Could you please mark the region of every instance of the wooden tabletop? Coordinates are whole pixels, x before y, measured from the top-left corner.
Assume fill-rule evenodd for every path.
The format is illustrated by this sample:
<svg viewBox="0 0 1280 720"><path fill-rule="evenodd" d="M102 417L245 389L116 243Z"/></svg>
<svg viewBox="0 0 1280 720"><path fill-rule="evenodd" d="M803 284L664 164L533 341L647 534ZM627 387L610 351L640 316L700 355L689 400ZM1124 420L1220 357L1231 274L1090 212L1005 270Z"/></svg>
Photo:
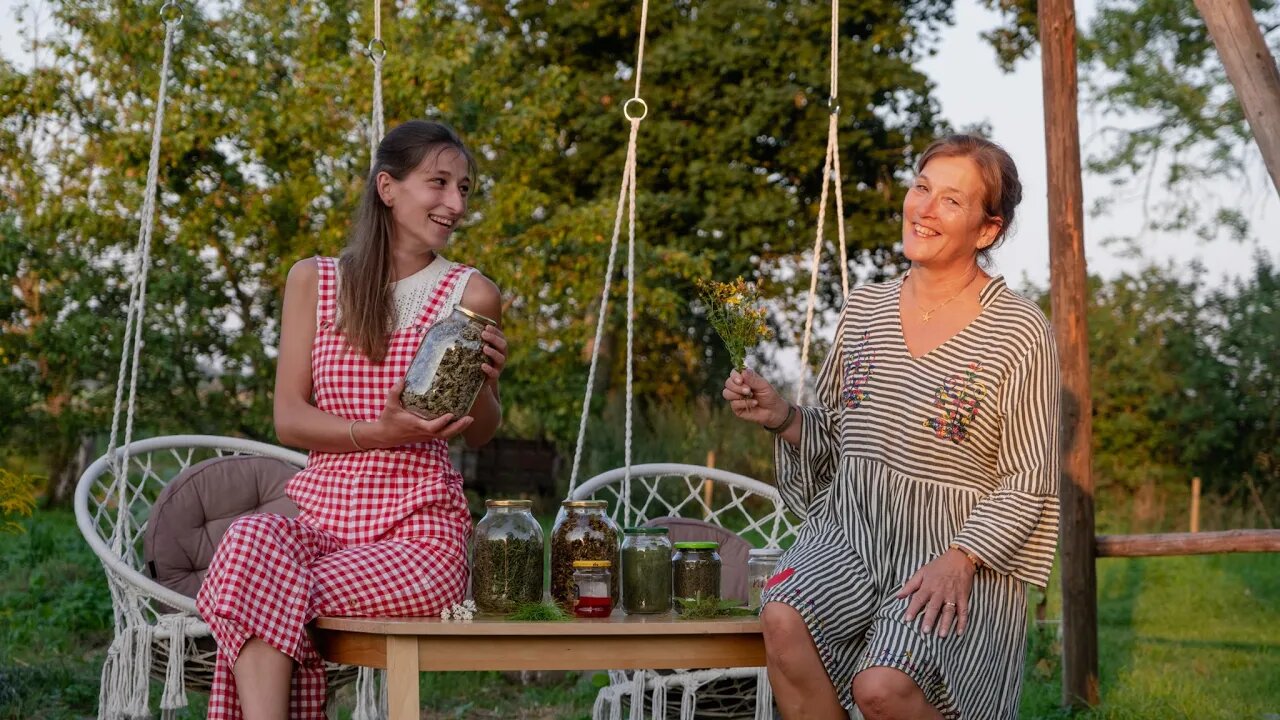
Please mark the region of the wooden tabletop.
<svg viewBox="0 0 1280 720"><path fill-rule="evenodd" d="M314 622L314 628L321 630L388 635L444 636L666 636L760 633L759 617L753 616L687 620L674 613L647 615L630 615L616 611L608 618L588 619L580 618L559 622L527 622L511 621L501 617L476 616L472 621L442 620L438 617L386 618L319 617Z"/></svg>

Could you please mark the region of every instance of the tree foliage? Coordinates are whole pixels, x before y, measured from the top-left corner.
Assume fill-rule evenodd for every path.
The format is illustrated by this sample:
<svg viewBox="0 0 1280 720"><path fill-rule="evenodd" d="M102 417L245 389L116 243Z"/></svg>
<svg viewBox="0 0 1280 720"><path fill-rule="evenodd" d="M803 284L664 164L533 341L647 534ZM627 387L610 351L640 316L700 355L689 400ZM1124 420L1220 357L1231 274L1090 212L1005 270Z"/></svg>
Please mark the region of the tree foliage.
<svg viewBox="0 0 1280 720"><path fill-rule="evenodd" d="M269 438L277 322L284 277L296 259L340 250L367 164L371 68L364 52L373 31L367 2L332 0L314 3L185 3L170 75L139 391L139 432L187 431ZM451 256L479 267L502 287L512 355L503 386L512 432L569 439L576 423L621 175L626 125L618 109L630 93L638 20L633 3L476 3L383 4L384 98L387 125L424 115L449 121L478 149L482 176L471 222L459 232ZM15 428L10 445L42 455L51 470L66 465L83 439L108 429L162 56L161 4L102 0L58 0L33 70L0 63L0 275L11 292L0 298L1 418ZM714 384L728 367L688 300L695 278L790 277L811 243L827 127L827 4L680 1L652 7L642 94L651 110L641 129L637 271L637 396L685 403ZM855 260L881 267L893 263L899 177L939 127L926 79L912 67L950 11L946 0L847 0L842 4L840 121L847 217ZM606 379L622 377L620 339L612 333L604 346ZM622 285L617 282L607 326L616 333L623 327ZM795 305L798 286L779 282L780 303Z"/></svg>

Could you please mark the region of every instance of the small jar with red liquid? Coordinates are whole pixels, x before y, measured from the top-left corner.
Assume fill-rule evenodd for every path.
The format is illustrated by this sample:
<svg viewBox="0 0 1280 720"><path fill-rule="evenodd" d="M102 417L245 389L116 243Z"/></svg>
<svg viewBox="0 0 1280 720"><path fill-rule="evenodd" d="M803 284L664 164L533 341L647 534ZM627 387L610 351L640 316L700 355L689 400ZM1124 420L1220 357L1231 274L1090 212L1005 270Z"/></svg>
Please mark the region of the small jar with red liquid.
<svg viewBox="0 0 1280 720"><path fill-rule="evenodd" d="M610 616L613 608L611 592L611 562L599 560L579 560L573 562L573 580L575 592L573 611L575 616L585 618L598 618Z"/></svg>

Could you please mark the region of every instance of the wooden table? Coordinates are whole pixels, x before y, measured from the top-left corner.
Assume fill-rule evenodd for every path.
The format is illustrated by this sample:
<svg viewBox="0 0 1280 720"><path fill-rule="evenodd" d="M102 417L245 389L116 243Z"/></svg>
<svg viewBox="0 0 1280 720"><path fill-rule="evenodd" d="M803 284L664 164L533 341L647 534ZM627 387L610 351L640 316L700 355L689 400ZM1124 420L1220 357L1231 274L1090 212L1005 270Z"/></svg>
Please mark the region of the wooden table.
<svg viewBox="0 0 1280 720"><path fill-rule="evenodd" d="M315 645L325 660L387 670L389 720L415 720L420 716L418 673L425 671L644 669L664 669L702 667L753 667L765 665L764 647L758 617L682 620L672 615L643 616L614 613L612 617L568 622L510 622L500 618L478 617L471 622L443 621L438 618L318 618L311 627Z"/></svg>

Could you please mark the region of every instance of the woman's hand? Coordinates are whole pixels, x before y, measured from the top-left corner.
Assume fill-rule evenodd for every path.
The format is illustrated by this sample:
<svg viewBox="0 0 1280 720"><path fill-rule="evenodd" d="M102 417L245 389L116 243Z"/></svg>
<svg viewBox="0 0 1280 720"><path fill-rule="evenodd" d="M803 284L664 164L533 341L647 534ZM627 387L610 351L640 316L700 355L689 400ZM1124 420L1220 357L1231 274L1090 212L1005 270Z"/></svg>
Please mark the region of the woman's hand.
<svg viewBox="0 0 1280 720"><path fill-rule="evenodd" d="M446 414L431 420L426 420L407 410L403 405L400 397L405 384L401 379L389 390L385 406L378 420L372 424L371 433L375 440L373 447L394 447L415 442L422 442L437 439L448 440L461 433L472 424L474 418L470 416L456 418L451 414Z"/></svg>
<svg viewBox="0 0 1280 720"><path fill-rule="evenodd" d="M785 422L790 411L789 403L763 378L748 368L741 371L733 370L726 381L722 395L728 401L735 415L740 418L764 426L777 427Z"/></svg>
<svg viewBox="0 0 1280 720"><path fill-rule="evenodd" d="M488 360L482 367L482 371L486 374L488 383L496 392L498 379L504 368L507 358L508 344L501 329L493 325L485 327L480 338L484 341L483 351Z"/></svg>
<svg viewBox="0 0 1280 720"><path fill-rule="evenodd" d="M900 599L911 597L904 619L907 623L913 622L923 609L924 615L922 630L926 635L935 629L939 637L946 637L953 628L958 635L963 635L968 621L969 603L976 567L961 551L953 547L915 572L907 581L895 597Z"/></svg>

